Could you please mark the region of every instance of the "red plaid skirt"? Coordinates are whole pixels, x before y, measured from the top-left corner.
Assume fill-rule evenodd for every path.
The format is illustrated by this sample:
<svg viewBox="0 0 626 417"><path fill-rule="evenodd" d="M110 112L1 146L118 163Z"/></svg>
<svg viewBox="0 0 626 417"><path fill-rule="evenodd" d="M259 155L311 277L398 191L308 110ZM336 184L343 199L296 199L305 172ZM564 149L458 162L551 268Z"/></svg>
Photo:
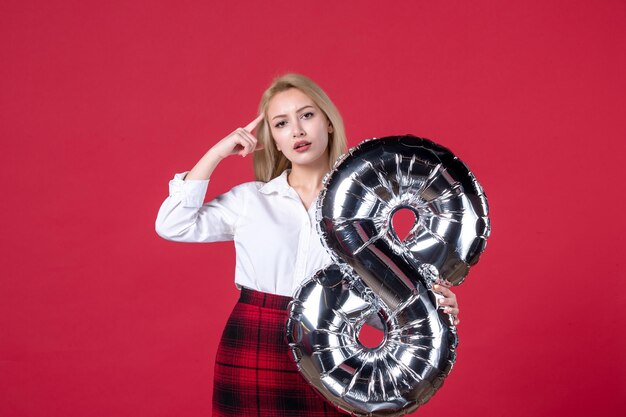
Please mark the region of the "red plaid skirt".
<svg viewBox="0 0 626 417"><path fill-rule="evenodd" d="M246 417L301 416L311 417L334 416L347 416L329 403L309 385L300 373L289 351L285 336L287 315L287 306L291 298L254 291L243 288L239 299L227 323L218 348L215 366L213 400L213 417L229 416Z"/></svg>

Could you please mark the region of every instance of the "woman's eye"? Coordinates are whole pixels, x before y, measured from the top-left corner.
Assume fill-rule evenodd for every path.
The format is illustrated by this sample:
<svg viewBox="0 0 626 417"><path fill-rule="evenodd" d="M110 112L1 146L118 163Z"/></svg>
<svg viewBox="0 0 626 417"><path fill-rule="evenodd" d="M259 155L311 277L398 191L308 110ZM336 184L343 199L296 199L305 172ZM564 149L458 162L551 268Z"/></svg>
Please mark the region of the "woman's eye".
<svg viewBox="0 0 626 417"><path fill-rule="evenodd" d="M313 113L311 112L308 112L304 113L302 117L306 119L307 119L313 116Z"/></svg>
<svg viewBox="0 0 626 417"><path fill-rule="evenodd" d="M277 128L283 127L285 125L285 121L281 121L275 124L276 129Z"/></svg>

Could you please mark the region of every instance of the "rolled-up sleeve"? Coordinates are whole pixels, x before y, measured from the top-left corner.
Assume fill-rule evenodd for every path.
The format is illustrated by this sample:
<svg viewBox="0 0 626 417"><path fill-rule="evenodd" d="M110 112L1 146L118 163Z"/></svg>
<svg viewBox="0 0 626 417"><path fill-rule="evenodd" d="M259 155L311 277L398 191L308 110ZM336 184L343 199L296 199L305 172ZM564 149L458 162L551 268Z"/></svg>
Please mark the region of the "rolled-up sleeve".
<svg viewBox="0 0 626 417"><path fill-rule="evenodd" d="M208 242L232 240L239 221L245 210L245 189L240 185L204 204L204 200L208 186L210 180L184 180L187 172L175 175L169 183L169 195L161 205L156 219L155 228L158 235L168 240L183 242Z"/></svg>

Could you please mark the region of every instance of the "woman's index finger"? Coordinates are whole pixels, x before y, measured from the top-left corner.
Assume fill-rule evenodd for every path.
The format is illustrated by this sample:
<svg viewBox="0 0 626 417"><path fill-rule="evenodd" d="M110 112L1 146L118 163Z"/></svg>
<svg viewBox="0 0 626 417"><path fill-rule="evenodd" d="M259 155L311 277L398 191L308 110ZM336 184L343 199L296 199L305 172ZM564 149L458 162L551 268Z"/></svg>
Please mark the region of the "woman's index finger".
<svg viewBox="0 0 626 417"><path fill-rule="evenodd" d="M263 114L259 114L254 120L244 127L245 130L249 132L251 132L259 123L263 118Z"/></svg>

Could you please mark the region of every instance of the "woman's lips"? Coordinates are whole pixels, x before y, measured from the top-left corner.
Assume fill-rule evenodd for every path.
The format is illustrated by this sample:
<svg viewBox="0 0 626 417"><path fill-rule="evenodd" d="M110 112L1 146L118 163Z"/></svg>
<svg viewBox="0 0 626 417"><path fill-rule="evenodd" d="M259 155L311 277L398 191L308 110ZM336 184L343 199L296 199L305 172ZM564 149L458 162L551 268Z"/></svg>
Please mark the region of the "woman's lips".
<svg viewBox="0 0 626 417"><path fill-rule="evenodd" d="M303 152L309 149L311 145L311 143L306 141L300 141L295 144L294 145L294 150L297 152Z"/></svg>

